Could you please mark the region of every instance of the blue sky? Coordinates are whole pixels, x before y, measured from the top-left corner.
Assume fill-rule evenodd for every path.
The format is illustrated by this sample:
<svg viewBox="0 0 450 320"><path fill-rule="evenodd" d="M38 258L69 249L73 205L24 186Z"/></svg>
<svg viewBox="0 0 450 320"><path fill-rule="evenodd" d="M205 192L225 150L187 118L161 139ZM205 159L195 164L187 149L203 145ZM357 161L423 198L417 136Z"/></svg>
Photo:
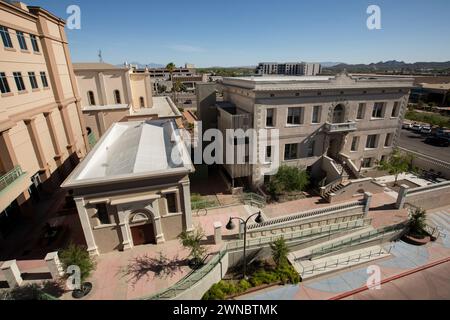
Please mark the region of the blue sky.
<svg viewBox="0 0 450 320"><path fill-rule="evenodd" d="M81 7L81 30L67 30L73 61L98 61L97 52L102 49L104 61L116 64L125 62L156 63L165 64L172 61L179 65L189 62L201 67L214 66L235 66L254 65L260 61L332 61L352 63L366 63L390 60L402 60L407 62L426 61L450 61L450 0L314 0L309 1L291 0L268 1L264 0L157 0L130 0L126 1L110 0L24 0L27 4L41 6L63 18L67 18L66 8L73 3ZM366 26L367 15L366 10L372 3L381 7L382 30L369 30Z"/></svg>

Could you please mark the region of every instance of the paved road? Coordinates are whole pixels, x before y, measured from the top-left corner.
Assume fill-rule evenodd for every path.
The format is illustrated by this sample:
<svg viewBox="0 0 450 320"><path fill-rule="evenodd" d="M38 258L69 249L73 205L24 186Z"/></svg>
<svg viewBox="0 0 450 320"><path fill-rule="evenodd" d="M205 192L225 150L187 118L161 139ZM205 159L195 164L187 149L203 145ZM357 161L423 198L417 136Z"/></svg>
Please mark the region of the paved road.
<svg viewBox="0 0 450 320"><path fill-rule="evenodd" d="M441 147L430 145L425 143L425 138L419 134L414 133L414 132L402 129L401 134L399 141L399 146L413 151L419 152L432 157L445 161L450 162L450 147Z"/></svg>

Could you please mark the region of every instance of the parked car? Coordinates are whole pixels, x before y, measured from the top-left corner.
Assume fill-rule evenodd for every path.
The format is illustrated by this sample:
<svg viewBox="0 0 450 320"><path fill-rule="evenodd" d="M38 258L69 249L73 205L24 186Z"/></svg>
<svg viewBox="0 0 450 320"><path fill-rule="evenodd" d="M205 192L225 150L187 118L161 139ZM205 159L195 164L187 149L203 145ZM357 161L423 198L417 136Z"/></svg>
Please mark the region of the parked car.
<svg viewBox="0 0 450 320"><path fill-rule="evenodd" d="M427 135L431 134L432 131L431 126L423 126L420 131L421 134Z"/></svg>
<svg viewBox="0 0 450 320"><path fill-rule="evenodd" d="M404 122L402 126L403 130L404 129L410 130L412 126L412 123L410 123Z"/></svg>
<svg viewBox="0 0 450 320"><path fill-rule="evenodd" d="M411 130L415 132L420 132L422 128L422 125L417 123L415 123L411 126Z"/></svg>
<svg viewBox="0 0 450 320"><path fill-rule="evenodd" d="M448 147L450 144L450 138L444 136L440 136L434 135L426 138L425 143L427 143L433 145L444 147Z"/></svg>

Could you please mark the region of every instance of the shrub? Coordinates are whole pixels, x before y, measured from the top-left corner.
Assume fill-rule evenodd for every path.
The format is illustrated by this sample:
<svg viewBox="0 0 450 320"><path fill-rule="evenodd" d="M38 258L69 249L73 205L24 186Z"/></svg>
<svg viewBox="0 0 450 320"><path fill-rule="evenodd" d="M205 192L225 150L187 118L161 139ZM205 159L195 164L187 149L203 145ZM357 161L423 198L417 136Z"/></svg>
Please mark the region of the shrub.
<svg viewBox="0 0 450 320"><path fill-rule="evenodd" d="M239 292L244 292L250 289L252 286L250 282L244 279L242 280L240 280L238 284Z"/></svg>
<svg viewBox="0 0 450 320"><path fill-rule="evenodd" d="M206 252L206 248L201 245L202 240L205 235L204 231L199 227L194 232L189 232L183 231L178 237L182 245L190 250L189 256L192 258L192 262L194 266L200 265L203 257Z"/></svg>
<svg viewBox="0 0 450 320"><path fill-rule="evenodd" d="M270 247L272 251L272 257L277 266L280 266L288 262L287 257L289 250L283 237L270 244Z"/></svg>
<svg viewBox="0 0 450 320"><path fill-rule="evenodd" d="M85 281L89 276L96 266L95 262L84 247L78 246L70 243L69 247L61 251L59 257L65 271L70 266L78 266L80 269L80 277L81 283L85 282Z"/></svg>
<svg viewBox="0 0 450 320"><path fill-rule="evenodd" d="M410 227L410 233L414 235L422 236L427 234L425 230L426 222L426 211L422 209L416 209L412 214L410 220L409 219Z"/></svg>
<svg viewBox="0 0 450 320"><path fill-rule="evenodd" d="M278 171L272 178L268 184L267 187L268 192L274 197L275 197L286 192L300 191L304 191L308 186L310 182L308 173L304 170L294 167L283 165L278 170Z"/></svg>
<svg viewBox="0 0 450 320"><path fill-rule="evenodd" d="M288 263L284 263L284 264L278 267L276 271L280 280L283 284L296 284L300 282L300 277L296 270L289 264Z"/></svg>
<svg viewBox="0 0 450 320"><path fill-rule="evenodd" d="M226 294L222 291L222 287L221 282L218 283L213 285L205 294L202 298L202 300L223 300L226 298Z"/></svg>

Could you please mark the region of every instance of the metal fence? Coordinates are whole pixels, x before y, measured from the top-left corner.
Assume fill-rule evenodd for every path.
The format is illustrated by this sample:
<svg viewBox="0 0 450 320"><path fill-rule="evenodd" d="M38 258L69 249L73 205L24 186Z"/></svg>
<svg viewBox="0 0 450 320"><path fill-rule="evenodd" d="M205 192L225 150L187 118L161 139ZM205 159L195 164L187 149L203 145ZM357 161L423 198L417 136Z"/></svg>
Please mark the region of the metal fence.
<svg viewBox="0 0 450 320"><path fill-rule="evenodd" d="M6 188L23 175L25 174L20 166L16 166L16 167L0 177L0 191Z"/></svg>

